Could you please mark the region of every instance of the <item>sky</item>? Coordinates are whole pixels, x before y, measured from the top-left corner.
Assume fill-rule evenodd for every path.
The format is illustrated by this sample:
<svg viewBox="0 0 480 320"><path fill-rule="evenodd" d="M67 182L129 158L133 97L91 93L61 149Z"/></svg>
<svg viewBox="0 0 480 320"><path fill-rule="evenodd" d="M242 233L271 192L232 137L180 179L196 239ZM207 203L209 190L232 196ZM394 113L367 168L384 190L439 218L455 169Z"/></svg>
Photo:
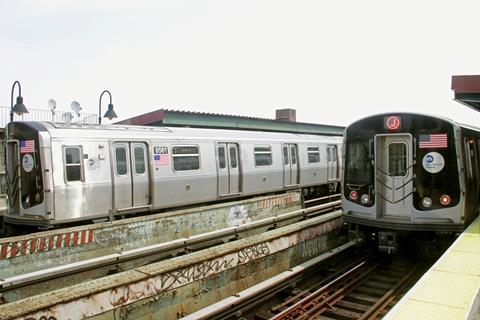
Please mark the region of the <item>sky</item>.
<svg viewBox="0 0 480 320"><path fill-rule="evenodd" d="M16 79L20 81L25 105L29 108L47 109L47 101L52 98L57 101L57 109L68 110L72 101L79 101L83 112L97 113L101 91L108 89L112 94L114 108L120 120L162 108L167 109L268 118L274 118L276 109L291 108L296 110L297 121L344 126L368 115L386 112L412 111L443 116L480 127L480 113L454 101L451 86L451 75L480 74L480 44L478 32L479 1L405 0L401 1L375 0L356 1L212 0L135 0L77 0L0 0L0 105L9 107L12 85ZM109 97L103 96L102 115L106 110Z"/></svg>

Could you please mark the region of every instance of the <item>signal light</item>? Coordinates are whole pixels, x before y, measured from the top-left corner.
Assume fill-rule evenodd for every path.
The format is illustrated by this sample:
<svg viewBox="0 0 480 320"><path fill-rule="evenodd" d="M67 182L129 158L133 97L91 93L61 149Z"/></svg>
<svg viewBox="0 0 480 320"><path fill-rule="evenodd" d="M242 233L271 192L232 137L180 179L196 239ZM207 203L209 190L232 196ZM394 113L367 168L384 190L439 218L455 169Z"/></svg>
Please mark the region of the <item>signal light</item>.
<svg viewBox="0 0 480 320"><path fill-rule="evenodd" d="M354 190L350 192L350 199L356 201L358 198L358 192Z"/></svg>
<svg viewBox="0 0 480 320"><path fill-rule="evenodd" d="M440 198L440 200L441 204L445 206L450 204L451 203L451 199L450 196L446 195L442 195Z"/></svg>

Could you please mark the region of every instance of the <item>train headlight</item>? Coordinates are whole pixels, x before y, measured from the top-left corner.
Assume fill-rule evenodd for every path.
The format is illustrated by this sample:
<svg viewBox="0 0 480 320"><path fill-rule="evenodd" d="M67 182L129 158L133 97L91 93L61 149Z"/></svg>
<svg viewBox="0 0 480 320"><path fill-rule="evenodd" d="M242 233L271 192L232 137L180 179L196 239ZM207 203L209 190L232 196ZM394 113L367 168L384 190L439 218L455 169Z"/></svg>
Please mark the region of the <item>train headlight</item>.
<svg viewBox="0 0 480 320"><path fill-rule="evenodd" d="M424 197L422 200L422 206L428 208L432 206L432 202L431 198L427 197Z"/></svg>
<svg viewBox="0 0 480 320"><path fill-rule="evenodd" d="M30 195L28 195L25 197L25 201L24 206L25 208L29 208L30 206Z"/></svg>
<svg viewBox="0 0 480 320"><path fill-rule="evenodd" d="M445 206L450 204L451 203L451 199L449 195L442 195L440 198L440 200L441 204Z"/></svg>
<svg viewBox="0 0 480 320"><path fill-rule="evenodd" d="M358 192L354 190L350 192L350 199L356 201L358 198Z"/></svg>
<svg viewBox="0 0 480 320"><path fill-rule="evenodd" d="M361 197L361 202L364 204L368 204L370 200L369 197L369 195L367 194L362 194Z"/></svg>

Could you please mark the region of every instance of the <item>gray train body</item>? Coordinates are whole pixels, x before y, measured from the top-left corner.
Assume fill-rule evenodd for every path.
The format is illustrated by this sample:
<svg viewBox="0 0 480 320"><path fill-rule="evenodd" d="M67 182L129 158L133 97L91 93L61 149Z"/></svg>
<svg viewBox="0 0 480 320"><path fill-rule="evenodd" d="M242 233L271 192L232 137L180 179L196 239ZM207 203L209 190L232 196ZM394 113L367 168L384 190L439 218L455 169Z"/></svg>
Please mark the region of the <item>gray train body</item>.
<svg viewBox="0 0 480 320"><path fill-rule="evenodd" d="M301 189L305 191L334 190L339 184L341 165L340 161L341 137L230 130L155 127L82 125L40 122L11 122L7 128L8 134L6 150L7 208L4 218L5 223L46 227L86 220L107 219L119 215L156 211L162 209L288 190Z"/></svg>

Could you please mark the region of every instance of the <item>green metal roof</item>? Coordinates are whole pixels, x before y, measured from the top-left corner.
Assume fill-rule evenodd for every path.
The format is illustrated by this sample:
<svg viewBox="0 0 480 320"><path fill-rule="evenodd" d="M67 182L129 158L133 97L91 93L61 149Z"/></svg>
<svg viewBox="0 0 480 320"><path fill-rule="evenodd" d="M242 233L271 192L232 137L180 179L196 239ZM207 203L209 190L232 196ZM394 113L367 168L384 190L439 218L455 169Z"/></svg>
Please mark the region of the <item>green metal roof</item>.
<svg viewBox="0 0 480 320"><path fill-rule="evenodd" d="M327 135L342 135L345 127L321 124L281 121L268 119L218 114L191 112L171 110L160 109L149 113L118 122L118 124L122 124L160 126L174 126L195 127L214 128L237 129L247 130L270 131Z"/></svg>

